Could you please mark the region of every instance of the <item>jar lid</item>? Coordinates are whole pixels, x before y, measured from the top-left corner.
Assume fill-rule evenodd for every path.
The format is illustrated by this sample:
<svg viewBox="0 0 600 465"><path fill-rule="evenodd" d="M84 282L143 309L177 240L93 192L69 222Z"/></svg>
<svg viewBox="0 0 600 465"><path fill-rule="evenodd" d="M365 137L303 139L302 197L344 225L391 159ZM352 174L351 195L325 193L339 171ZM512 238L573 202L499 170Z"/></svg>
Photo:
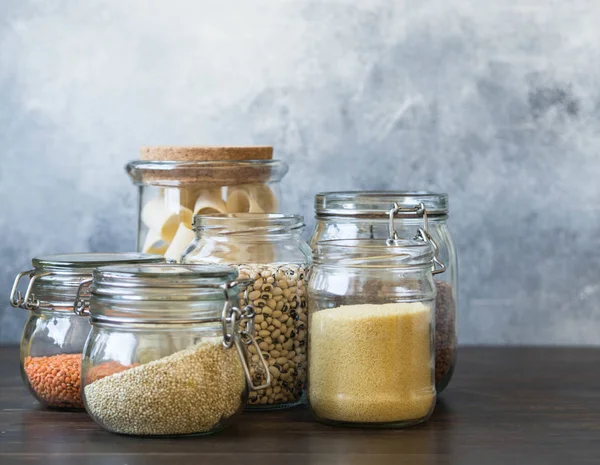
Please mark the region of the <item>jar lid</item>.
<svg viewBox="0 0 600 465"><path fill-rule="evenodd" d="M141 147L140 152L140 159L147 161L220 161L262 160L271 160L273 156L273 146L154 146L152 147Z"/></svg>
<svg viewBox="0 0 600 465"><path fill-rule="evenodd" d="M160 263L165 262L165 257L158 255L135 253L66 253L41 256L32 259L32 265L37 269L45 271L68 272L77 275L90 275L94 268L114 264Z"/></svg>
<svg viewBox="0 0 600 465"><path fill-rule="evenodd" d="M251 235L283 233L300 230L305 227L303 215L245 213L236 213L234 214L196 215L193 221L193 227L194 231L208 232L212 234L231 235L239 235L246 234Z"/></svg>
<svg viewBox="0 0 600 465"><path fill-rule="evenodd" d="M334 239L317 242L314 251L314 263L318 265L354 268L403 268L433 266L435 250L430 242L418 240L360 239Z"/></svg>
<svg viewBox="0 0 600 465"><path fill-rule="evenodd" d="M117 295L121 293L130 294L130 290L139 289L138 294L144 293L146 289L156 290L163 289L180 289L182 293L193 290L206 285L221 285L237 278L238 272L236 267L224 265L192 265L170 264L158 264L154 265L126 265L101 267L94 270L93 275L93 283L90 289L92 294L105 295ZM171 294L167 296L171 300L177 298ZM140 295L140 300L144 297Z"/></svg>
<svg viewBox="0 0 600 465"><path fill-rule="evenodd" d="M317 194L315 198L316 218L337 216L371 218L387 218L395 202L401 211L395 214L396 218L413 218L423 216L418 207L422 203L429 217L448 215L448 195L444 193L437 193L425 191L344 191L340 192L327 192Z"/></svg>
<svg viewBox="0 0 600 465"><path fill-rule="evenodd" d="M92 321L170 324L171 323L214 321L223 315L223 304L238 303L237 297L230 300L230 289L237 289L238 270L235 266L211 265L160 264L156 265L127 265L102 267L94 270L93 279L83 282L76 298L76 313L83 314L88 306L84 290L88 285L90 300L89 311Z"/></svg>

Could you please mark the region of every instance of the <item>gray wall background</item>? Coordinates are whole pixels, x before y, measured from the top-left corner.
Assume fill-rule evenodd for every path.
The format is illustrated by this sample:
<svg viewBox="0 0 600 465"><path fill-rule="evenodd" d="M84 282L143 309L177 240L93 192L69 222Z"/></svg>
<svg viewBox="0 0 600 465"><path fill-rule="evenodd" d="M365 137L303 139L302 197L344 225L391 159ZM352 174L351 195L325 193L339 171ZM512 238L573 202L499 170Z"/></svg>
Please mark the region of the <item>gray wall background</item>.
<svg viewBox="0 0 600 465"><path fill-rule="evenodd" d="M5 303L0 308L0 343L17 342L27 312L8 307L8 292L15 273L28 268L31 257L50 252L128 250L134 249L136 192L122 169L142 145L273 144L278 157L292 164L283 189L293 210L303 213L312 227L312 198L317 191L347 189L400 189L423 188L448 191L451 201L451 226L460 256L461 284L460 337L463 344L600 344L600 184L600 27L599 1L490 0L389 0L165 1L127 0L41 2L22 0L0 0L0 285Z"/></svg>

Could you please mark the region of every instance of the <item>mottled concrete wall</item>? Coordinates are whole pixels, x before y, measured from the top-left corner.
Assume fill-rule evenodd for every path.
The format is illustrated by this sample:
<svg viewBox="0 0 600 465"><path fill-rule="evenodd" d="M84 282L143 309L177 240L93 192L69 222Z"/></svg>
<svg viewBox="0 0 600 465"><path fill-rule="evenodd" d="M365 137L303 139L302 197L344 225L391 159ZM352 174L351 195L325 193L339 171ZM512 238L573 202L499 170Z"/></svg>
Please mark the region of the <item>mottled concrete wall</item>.
<svg viewBox="0 0 600 465"><path fill-rule="evenodd" d="M426 188L450 192L451 224L460 255L461 275L460 335L462 343L511 344L600 344L600 254L600 184L600 47L600 4L596 1L433 0L291 1L77 1L45 2L3 0L0 9L0 231L0 284L5 300L15 272L26 268L31 257L44 252L126 250L134 248L136 193L123 171L123 164L136 157L140 144L274 144L278 156L293 165L284 188L292 210L304 213L312 226L312 196L319 190ZM18 341L26 312L4 306L0 310L0 342Z"/></svg>

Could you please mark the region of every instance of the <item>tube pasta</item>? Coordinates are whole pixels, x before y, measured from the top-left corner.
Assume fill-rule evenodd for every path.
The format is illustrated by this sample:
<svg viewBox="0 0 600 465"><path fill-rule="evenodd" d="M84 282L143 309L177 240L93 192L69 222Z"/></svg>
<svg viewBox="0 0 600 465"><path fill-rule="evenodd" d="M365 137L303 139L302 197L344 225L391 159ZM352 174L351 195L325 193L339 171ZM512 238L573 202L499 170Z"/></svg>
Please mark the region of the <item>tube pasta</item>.
<svg viewBox="0 0 600 465"><path fill-rule="evenodd" d="M179 211L170 211L162 197L156 197L151 200L143 207L141 216L144 224L151 230L159 232L161 239L167 242L171 242L176 233L180 223L184 223L191 229L193 215L191 210L185 207L179 207Z"/></svg>
<svg viewBox="0 0 600 465"><path fill-rule="evenodd" d="M227 213L228 209L224 201L219 197L209 197L202 194L197 199L194 206L194 215L212 214L221 213Z"/></svg>
<svg viewBox="0 0 600 465"><path fill-rule="evenodd" d="M180 223L176 233L174 236L172 241L165 253L165 258L179 262L184 251L195 238L193 231L188 228L184 223Z"/></svg>
<svg viewBox="0 0 600 465"><path fill-rule="evenodd" d="M201 188L193 187L182 187L180 190L180 204L185 207L191 210L195 210L195 205L198 199L201 197L221 200L221 187Z"/></svg>
<svg viewBox="0 0 600 465"><path fill-rule="evenodd" d="M270 187L264 184L257 184L249 186L249 190L251 198L250 213L269 213L276 212L278 208L278 202L276 197Z"/></svg>
<svg viewBox="0 0 600 465"><path fill-rule="evenodd" d="M227 200L227 208L230 213L267 213L276 212L278 208L278 201L272 190L266 184L254 184L237 187L233 189L229 194Z"/></svg>
<svg viewBox="0 0 600 465"><path fill-rule="evenodd" d="M228 212L233 213L246 213L250 211L251 200L249 194L247 190L243 188L238 188L233 190L228 194L226 206Z"/></svg>
<svg viewBox="0 0 600 465"><path fill-rule="evenodd" d="M163 255L166 251L170 243L163 241L159 231L149 230L147 234L142 248L142 252L145 253L156 254Z"/></svg>

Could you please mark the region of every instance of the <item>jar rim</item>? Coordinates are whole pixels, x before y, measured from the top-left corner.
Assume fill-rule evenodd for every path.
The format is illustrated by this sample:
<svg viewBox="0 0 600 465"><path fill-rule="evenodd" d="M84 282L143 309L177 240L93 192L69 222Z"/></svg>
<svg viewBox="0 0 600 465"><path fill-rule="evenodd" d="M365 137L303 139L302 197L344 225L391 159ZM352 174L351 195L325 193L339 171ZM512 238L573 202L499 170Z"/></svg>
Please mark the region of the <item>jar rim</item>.
<svg viewBox="0 0 600 465"><path fill-rule="evenodd" d="M203 215L195 215L193 222L193 230L196 232L209 232L210 234L227 235L247 235L287 233L297 231L302 231L305 226L303 215L272 213L227 213L225 214Z"/></svg>
<svg viewBox="0 0 600 465"><path fill-rule="evenodd" d="M153 186L170 187L203 184L222 186L227 185L237 185L257 183L279 182L287 174L289 167L287 163L281 160L220 160L198 161L159 161L135 160L128 163L125 167L134 184L140 186L152 185Z"/></svg>
<svg viewBox="0 0 600 465"><path fill-rule="evenodd" d="M414 209L422 202L429 216L444 216L448 214L448 194L429 191L382 191L343 191L318 193L315 197L315 210L317 218L337 216L373 218L387 217L396 202L401 209ZM399 212L395 216L399 218L411 218L422 217L416 211Z"/></svg>

